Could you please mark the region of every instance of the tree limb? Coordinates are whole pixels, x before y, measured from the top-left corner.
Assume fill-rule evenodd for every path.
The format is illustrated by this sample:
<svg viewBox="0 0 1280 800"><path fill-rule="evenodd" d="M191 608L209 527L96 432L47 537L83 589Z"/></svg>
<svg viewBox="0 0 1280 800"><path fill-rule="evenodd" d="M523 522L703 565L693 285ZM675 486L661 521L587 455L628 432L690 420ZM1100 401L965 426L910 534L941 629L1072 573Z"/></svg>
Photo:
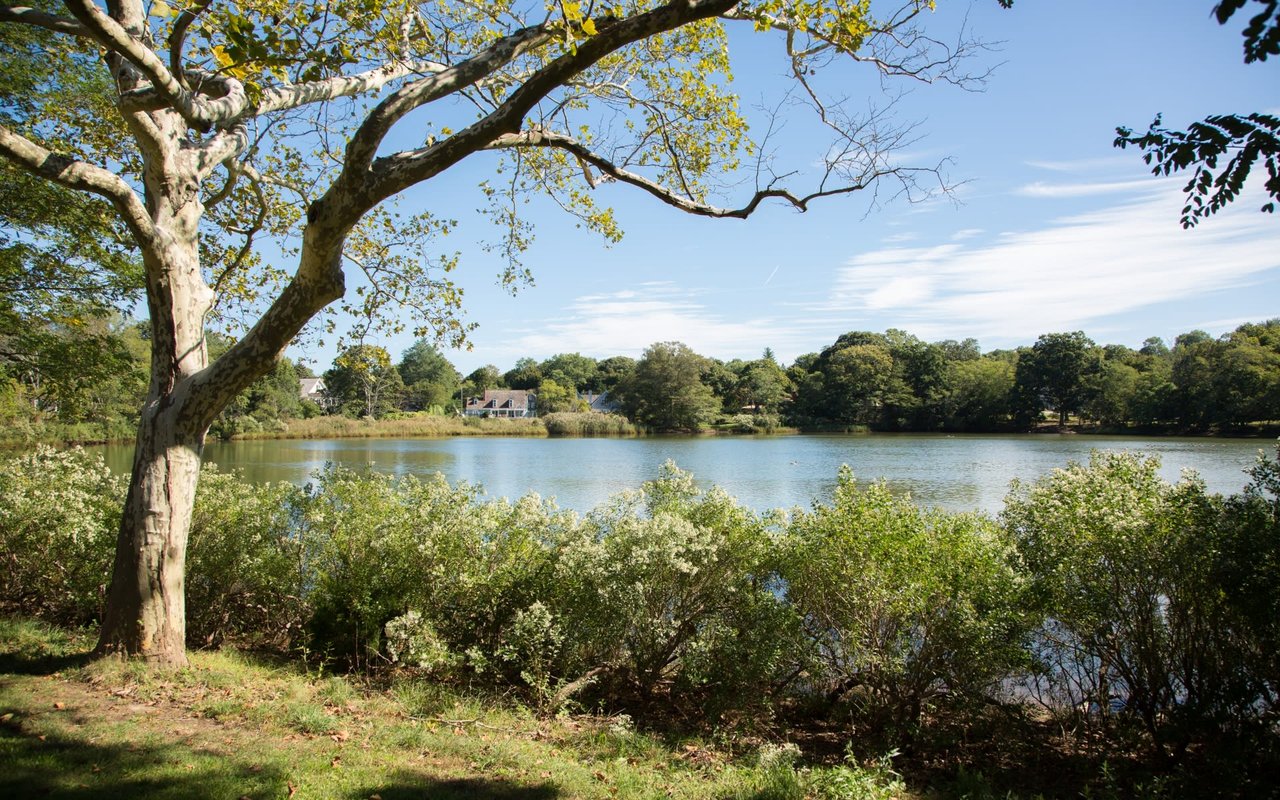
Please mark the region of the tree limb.
<svg viewBox="0 0 1280 800"><path fill-rule="evenodd" d="M663 202L687 213L716 218L734 218L745 219L755 212L761 203L767 199L776 198L787 202L801 212L806 211L809 203L818 198L847 194L862 190L876 180L887 175L901 173L900 168L874 171L858 182L832 189L823 189L800 197L788 191L771 187L757 191L746 205L736 209L722 208L698 201L674 191L645 177L621 168L608 159L591 151L572 138L546 130L534 130L500 136L489 146L494 149L518 147L544 147L560 149L571 154L580 161L591 165L609 178L638 187Z"/></svg>
<svg viewBox="0 0 1280 800"><path fill-rule="evenodd" d="M155 91L192 126L199 130L207 130L217 123L231 120L244 111L249 103L242 84L233 78L220 77L218 82L224 94L217 100L209 100L185 89L183 83L170 71L155 53L132 36L119 23L103 12L90 0L66 0L66 5L88 30L91 36L103 46L124 58L136 67L150 82Z"/></svg>
<svg viewBox="0 0 1280 800"><path fill-rule="evenodd" d="M347 149L344 173L361 172L371 163L382 140L393 125L411 111L424 105L474 84L509 63L523 53L548 41L552 38L544 25L525 28L496 41L475 56L446 69L408 84L387 98L371 112L354 135Z"/></svg>
<svg viewBox="0 0 1280 800"><path fill-rule="evenodd" d="M190 86L186 82L184 71L181 61L181 55L185 42L187 31L196 18L210 6L212 0L199 0L193 8L183 9L171 32L169 44L169 64L171 73L175 76L185 89L189 90Z"/></svg>
<svg viewBox="0 0 1280 800"><path fill-rule="evenodd" d="M538 70L491 113L462 131L430 147L400 153L378 160L366 185L375 203L437 174L473 152L487 148L503 135L517 132L526 114L552 91L607 56L633 43L702 19L708 19L724 13L735 4L735 0L673 0L668 4L625 19L606 17L595 22L598 33L577 44L576 50L560 56Z"/></svg>
<svg viewBox="0 0 1280 800"><path fill-rule="evenodd" d="M219 132L206 141L196 145L185 145L184 150L192 155L195 160L198 176L201 181L210 175L219 165L244 153L249 148L249 139L247 129L243 123L238 123L233 127Z"/></svg>
<svg viewBox="0 0 1280 800"><path fill-rule="evenodd" d="M121 178L108 170L52 152L0 124L0 155L31 173L69 188L97 194L111 202L140 243L154 240L156 232L143 202L129 185Z"/></svg>
<svg viewBox="0 0 1280 800"><path fill-rule="evenodd" d="M8 22L25 24L44 28L59 33L88 38L93 38L87 28L75 20L47 13L33 8L20 6L0 6L0 22Z"/></svg>

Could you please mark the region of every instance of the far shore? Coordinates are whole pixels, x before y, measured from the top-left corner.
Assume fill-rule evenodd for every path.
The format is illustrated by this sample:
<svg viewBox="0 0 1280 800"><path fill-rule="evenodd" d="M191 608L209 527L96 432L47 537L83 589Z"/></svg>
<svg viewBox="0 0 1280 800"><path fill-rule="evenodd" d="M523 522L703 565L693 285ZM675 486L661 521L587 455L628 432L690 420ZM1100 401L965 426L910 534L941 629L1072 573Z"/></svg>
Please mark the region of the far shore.
<svg viewBox="0 0 1280 800"><path fill-rule="evenodd" d="M674 433L688 435L692 432L649 432L626 425L603 425L594 430L579 428L549 430L542 418L481 418L421 414L381 420L331 416L289 420L277 428L236 434L229 441L286 439L407 438L601 436L619 437L658 436ZM1112 435L1163 438L1172 436L1202 438L1277 438L1280 434L1280 424L1270 423L1223 431L1191 431L1169 428L1120 428L1081 424L1061 425L1045 423L1028 430L1009 429L985 431L900 431L895 433L915 433L959 435L1006 434L1019 435ZM19 432L7 431L0 435L0 449L17 449L37 443L70 445L127 444L133 437L114 430L110 436L83 424L67 428L51 425ZM726 424L702 429L696 435L781 435L886 433L861 426L850 428L814 428L780 427L769 430L743 430Z"/></svg>

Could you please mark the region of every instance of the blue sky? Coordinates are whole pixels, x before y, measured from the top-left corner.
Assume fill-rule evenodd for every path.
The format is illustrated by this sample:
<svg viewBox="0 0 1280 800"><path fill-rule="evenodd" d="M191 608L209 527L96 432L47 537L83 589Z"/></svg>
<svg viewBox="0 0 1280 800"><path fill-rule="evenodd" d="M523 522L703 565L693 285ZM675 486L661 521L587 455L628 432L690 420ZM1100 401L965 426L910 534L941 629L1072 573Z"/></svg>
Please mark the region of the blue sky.
<svg viewBox="0 0 1280 800"><path fill-rule="evenodd" d="M1167 125L1181 127L1212 112L1280 111L1280 62L1243 65L1239 21L1218 27L1205 0L1019 0L1006 12L993 0L968 3L940 0L929 29L947 32L961 23L1000 47L981 64L998 67L980 94L945 86L908 85L895 110L920 136L898 159L904 163L932 163L949 156L948 176L959 185L953 196L915 204L884 197L834 198L801 215L778 204L745 221L692 218L621 186L603 186L597 200L614 207L627 236L611 249L545 202L528 206L539 236L526 261L536 281L513 297L495 283L500 265L474 242L491 234L471 209L481 204L473 188L493 164L477 158L406 198L406 208L441 197L457 198L440 210L458 218L460 228L446 245L463 253L456 279L465 290L466 317L477 324L471 351L447 351L463 374L489 362L507 370L521 355L541 359L559 352L638 356L653 341L680 340L706 356L755 358L768 346L785 362L828 345L844 331L901 328L926 339L977 337L984 350L1032 343L1040 333L1081 329L1100 342L1137 346L1148 336L1172 337L1197 327L1218 335L1244 321L1280 316L1280 216L1257 213L1264 200L1258 180L1236 206L1187 232L1178 225L1182 180L1152 178L1136 152L1110 146L1118 123L1141 131L1161 111ZM731 40L744 107L778 84L777 40L745 31ZM802 125L782 130L782 147L811 162L820 156ZM879 84L850 77L848 93L865 108ZM412 342L408 335L380 342L397 357ZM333 352L313 346L307 354L322 370Z"/></svg>

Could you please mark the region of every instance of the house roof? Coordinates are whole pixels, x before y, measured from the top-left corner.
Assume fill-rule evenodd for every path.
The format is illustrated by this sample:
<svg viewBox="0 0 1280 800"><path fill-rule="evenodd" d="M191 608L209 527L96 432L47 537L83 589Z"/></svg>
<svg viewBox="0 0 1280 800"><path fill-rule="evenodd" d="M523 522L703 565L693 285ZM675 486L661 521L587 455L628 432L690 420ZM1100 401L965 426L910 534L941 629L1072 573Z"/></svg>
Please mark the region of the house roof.
<svg viewBox="0 0 1280 800"><path fill-rule="evenodd" d="M467 409L529 409L530 392L523 390L486 390L483 398L471 398L467 403Z"/></svg>
<svg viewBox="0 0 1280 800"><path fill-rule="evenodd" d="M304 398L315 397L322 393L325 388L322 378L303 378L299 380L300 390L300 396Z"/></svg>

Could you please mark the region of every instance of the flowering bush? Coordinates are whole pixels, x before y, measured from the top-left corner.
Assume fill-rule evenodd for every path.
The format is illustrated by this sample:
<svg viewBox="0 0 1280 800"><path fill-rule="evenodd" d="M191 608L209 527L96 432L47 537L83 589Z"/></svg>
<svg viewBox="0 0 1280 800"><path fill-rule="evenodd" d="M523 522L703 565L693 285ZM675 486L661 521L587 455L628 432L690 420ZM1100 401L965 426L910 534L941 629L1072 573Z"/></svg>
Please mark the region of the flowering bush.
<svg viewBox="0 0 1280 800"><path fill-rule="evenodd" d="M63 451L39 444L34 450L6 460L0 469L0 607L64 623L88 624L99 619L109 578L126 483L108 470L101 455L78 448Z"/></svg>
<svg viewBox="0 0 1280 800"><path fill-rule="evenodd" d="M1180 749L1218 726L1213 720L1238 703L1252 705L1258 698L1239 694L1242 630L1229 619L1225 587L1213 573L1224 547L1221 498L1207 494L1202 483L1191 474L1174 486L1159 478L1159 460L1128 453L1094 453L1088 465L1072 464L1028 486L1014 484L1003 515L1032 581L1044 620L1035 647L1043 665L1036 687L1057 707L1076 709L1088 723L1116 715L1139 722L1158 746Z"/></svg>
<svg viewBox="0 0 1280 800"><path fill-rule="evenodd" d="M566 668L572 671L603 670L623 689L648 696L661 686L698 694L714 688L723 700L739 703L762 699L762 694L778 677L787 651L790 615L778 594L772 563L775 537L758 517L717 488L703 493L690 476L668 462L660 478L636 492L625 493L592 514L577 539L565 543L558 557L555 585L561 589L557 599L564 619Z"/></svg>
<svg viewBox="0 0 1280 800"><path fill-rule="evenodd" d="M199 483L188 542L186 596L188 642L194 646L212 646L229 639L281 646L297 642L308 612L303 597L306 586L302 556L302 544L294 528L295 512L302 498L300 489L289 484L252 484L236 474L222 473L211 465L204 468Z"/></svg>

